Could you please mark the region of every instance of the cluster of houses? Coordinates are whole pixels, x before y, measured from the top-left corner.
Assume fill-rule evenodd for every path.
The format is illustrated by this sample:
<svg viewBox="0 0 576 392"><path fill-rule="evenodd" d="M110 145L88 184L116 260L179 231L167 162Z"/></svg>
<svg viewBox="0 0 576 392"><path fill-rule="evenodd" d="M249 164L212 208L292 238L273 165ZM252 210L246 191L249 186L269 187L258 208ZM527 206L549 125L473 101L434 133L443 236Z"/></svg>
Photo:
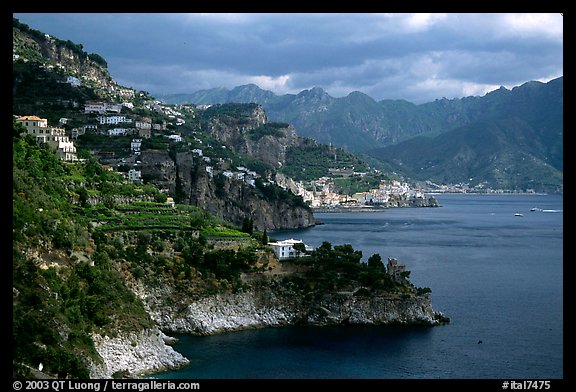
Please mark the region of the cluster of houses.
<svg viewBox="0 0 576 392"><path fill-rule="evenodd" d="M85 114L101 114L96 118L97 124L86 125L72 130L72 136L76 137L87 132L93 132L104 133L110 136L117 136L134 135L141 138L151 138L153 130L160 131L165 131L167 128L167 124L164 120L162 123L152 123L151 119L147 117L143 117L138 119L133 119L121 114L121 110L123 106L129 107L134 105L130 103L125 103L121 104L104 102L86 102L84 109Z"/></svg>
<svg viewBox="0 0 576 392"><path fill-rule="evenodd" d="M127 102L117 103L89 101L84 104L84 113L88 115L99 114L94 120L86 120L92 123L73 128L68 131L61 127L49 126L47 119L32 115L17 117L16 121L24 125L27 133L35 136L38 143L46 143L53 149L61 160L71 162L79 160L76 154L76 147L72 141L82 135L88 133L109 135L110 137L132 135L134 136L131 143L131 151L133 155L140 155L142 139L152 138L152 131L167 131L167 124L165 120L160 123L153 123L151 119L147 117L132 118L122 113L122 107L133 108L133 104ZM186 122L180 117L182 113L154 102L150 105L156 105L152 109L161 111L170 117L175 119L175 125L181 125ZM141 171L134 167L126 175L129 180L136 182L141 182ZM172 142L182 142L182 136L178 134L164 135ZM105 151L94 152L100 156L113 155L115 154ZM61 126L66 125L70 119L62 118L58 121Z"/></svg>
<svg viewBox="0 0 576 392"><path fill-rule="evenodd" d="M51 149L55 150L57 156L64 161L77 161L76 148L73 142L70 141L65 129L49 126L47 119L44 119L37 116L23 116L18 118L15 120L26 128L27 135L28 134L34 135L38 144L44 143L48 145Z"/></svg>
<svg viewBox="0 0 576 392"><path fill-rule="evenodd" d="M426 196L420 190L414 189L407 183L396 180L384 180L380 183L378 188L372 189L366 192L360 192L350 195L340 194L334 191L335 186L333 178L327 177L322 178L308 182L297 182L294 193L301 196L312 208L333 208L345 206L372 205L381 205L386 206L399 199L423 198ZM345 169L330 169L330 173L336 173L341 174ZM364 173L354 173L360 175Z"/></svg>

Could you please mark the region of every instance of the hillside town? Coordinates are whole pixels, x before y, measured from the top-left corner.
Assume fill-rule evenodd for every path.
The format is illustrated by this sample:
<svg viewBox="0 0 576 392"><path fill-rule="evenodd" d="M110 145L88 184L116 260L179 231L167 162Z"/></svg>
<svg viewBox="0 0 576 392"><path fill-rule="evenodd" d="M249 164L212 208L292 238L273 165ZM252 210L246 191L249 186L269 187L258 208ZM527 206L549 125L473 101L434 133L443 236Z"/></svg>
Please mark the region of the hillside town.
<svg viewBox="0 0 576 392"><path fill-rule="evenodd" d="M304 201L314 209L320 212L362 210L368 211L385 208L417 206L421 207L425 206L438 207L437 202L433 197L429 197L419 189L413 188L409 183L396 180L382 180L378 187L364 192L359 192L349 195L337 193L333 177L324 177L307 182L298 181L290 188L294 193L302 197ZM349 170L349 175L365 175L365 173L359 173ZM337 170L341 174L343 169L331 169L331 173ZM278 185L286 187L285 184Z"/></svg>
<svg viewBox="0 0 576 392"><path fill-rule="evenodd" d="M86 114L99 114L93 121L79 127L71 128L68 132L63 127L67 122L67 118L61 118L57 127L50 126L47 119L33 115L17 116L16 121L24 126L28 134L34 135L38 143L47 143L56 153L61 160L69 162L79 161L73 140L86 133L101 134L113 137L133 135L130 145L130 153L128 157L116 157L114 152L104 151L94 151L106 168L111 171L127 165L128 171L118 171L131 182L143 183L140 157L142 140L151 137L153 132L161 133L171 142L183 142L181 134L167 132L167 122L153 123L150 118L131 118L121 113L123 104L103 102L86 102L84 110ZM412 188L408 183L395 180L382 181L378 188L349 195L336 192L333 177L322 177L308 182L294 182L289 186L282 182L270 180L285 189L289 189L304 200L311 208L320 210L353 209L366 209L413 206L438 206L433 198L427 199L422 191ZM204 155L203 149L195 148L191 150L194 156L201 160L205 171L212 177L217 173L234 180L243 181L254 188L256 179L260 177L258 173L243 166L239 166L232 170L222 158L215 160ZM185 123L182 113L174 109L155 102L154 109L168 115L174 121L171 125L181 125ZM332 168L329 173L342 176L365 175L346 168ZM194 138L196 143L201 144L201 140Z"/></svg>
<svg viewBox="0 0 576 392"><path fill-rule="evenodd" d="M86 116L82 125L66 129L66 125L70 123L70 118L60 118L57 126L49 125L47 119L32 115L14 116L16 121L26 127L26 133L35 136L37 143L45 143L53 150L62 161L70 162L83 161L78 157L74 142L79 136L88 134L99 135L105 135L110 137L133 136L130 145L130 156L125 158L116 156L115 152L103 150L92 152L109 171L121 166L132 165L128 172L118 171L131 181L142 183L142 173L138 166L141 162L137 159L141 152L142 139L149 139L155 134L164 136L171 142L182 142L182 136L178 133L171 133L169 129L185 124L184 115L174 108L162 105L158 101L146 102L145 108L165 115L171 122L165 121L154 123L150 117L142 116L129 116L121 113L123 108L133 109L134 105L129 102L119 103L99 101L89 101L84 104L83 112ZM202 150L194 150L198 155L202 155ZM68 82L74 83L74 80Z"/></svg>

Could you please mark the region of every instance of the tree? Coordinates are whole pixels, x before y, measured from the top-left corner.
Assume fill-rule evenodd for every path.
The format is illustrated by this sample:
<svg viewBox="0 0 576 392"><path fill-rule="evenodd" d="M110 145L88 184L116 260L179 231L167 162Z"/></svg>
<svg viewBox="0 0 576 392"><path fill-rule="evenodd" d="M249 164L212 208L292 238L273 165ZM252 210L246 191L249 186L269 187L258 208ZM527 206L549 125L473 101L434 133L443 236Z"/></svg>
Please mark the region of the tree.
<svg viewBox="0 0 576 392"><path fill-rule="evenodd" d="M378 254L374 254L368 258L368 267L370 268L383 270L384 269L384 265L382 261L381 256Z"/></svg>
<svg viewBox="0 0 576 392"><path fill-rule="evenodd" d="M301 257L299 256L303 253L306 253L306 248L304 243L300 242L301 243L296 243L292 246L293 248L296 252L296 257Z"/></svg>
<svg viewBox="0 0 576 392"><path fill-rule="evenodd" d="M243 220L241 231L247 233L251 235L253 234L253 222L252 218L245 217Z"/></svg>
<svg viewBox="0 0 576 392"><path fill-rule="evenodd" d="M13 137L16 138L17 138L22 134L26 133L27 131L24 125L21 123L14 120L13 121Z"/></svg>
<svg viewBox="0 0 576 392"><path fill-rule="evenodd" d="M266 245L268 242L269 241L266 229L264 229L262 236L262 237L261 241L263 245Z"/></svg>

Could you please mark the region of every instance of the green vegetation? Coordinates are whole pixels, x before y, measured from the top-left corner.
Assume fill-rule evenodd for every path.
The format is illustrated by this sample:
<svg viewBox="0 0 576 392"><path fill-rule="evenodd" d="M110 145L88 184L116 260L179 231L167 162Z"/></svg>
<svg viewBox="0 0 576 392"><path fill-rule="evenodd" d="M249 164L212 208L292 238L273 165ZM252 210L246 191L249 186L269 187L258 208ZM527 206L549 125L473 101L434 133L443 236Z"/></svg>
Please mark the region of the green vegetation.
<svg viewBox="0 0 576 392"><path fill-rule="evenodd" d="M376 174L368 173L364 175L355 175L348 177L334 178L334 189L336 193L350 195L360 192L366 192L372 189L378 188L382 180L389 180L390 176L383 174Z"/></svg>
<svg viewBox="0 0 576 392"><path fill-rule="evenodd" d="M45 371L61 378L87 378L88 370L81 358L97 359L90 333L114 334L119 331L150 327L151 322L141 303L125 285L108 254L97 247L91 254L92 266L71 256L73 250L86 250L91 248L92 230L86 219L71 202L84 186L91 184L101 192L104 184L108 184L109 173L95 169L93 161L77 167L60 162L53 152L42 146L36 147L34 137L27 135L13 138L13 337L14 357L15 363L26 363L36 368L40 361L44 364ZM37 251L52 254L53 266L42 269L30 255ZM18 372L26 375L25 368L19 368Z"/></svg>
<svg viewBox="0 0 576 392"><path fill-rule="evenodd" d="M349 169L353 168L357 171L361 172L369 170L367 165L357 157L339 148L334 148L330 146L317 144L311 139L304 139L303 145L298 147L288 148L286 156L286 163L279 171L288 176L300 181L308 181L331 175L329 169L334 168L345 168Z"/></svg>
<svg viewBox="0 0 576 392"><path fill-rule="evenodd" d="M114 336L119 332L152 327L152 323L142 304L127 287L125 282L130 279L143 279L153 285L159 278L175 285L182 293L198 297L216 292L241 289L240 273L254 270L256 259L254 249L260 246L258 240L196 207L183 205L172 207L161 201L163 195L153 186L131 184L116 173L109 172L93 159L83 163L71 164L60 161L53 152L44 146L37 146L32 136L23 134L22 125L14 123L13 139L13 324L14 374L24 377L30 376L24 364L36 368L41 361L44 365L44 371L60 378L88 378L87 358L98 361L90 334L94 332ZM210 242L219 239L240 240L238 249L217 249Z"/></svg>
<svg viewBox="0 0 576 392"><path fill-rule="evenodd" d="M282 201L287 202L289 206L294 207L299 207L308 209L310 207L303 201L302 197L296 195L289 190L285 190L275 185L271 184L265 184L260 177L255 180L255 186L262 196L262 197L271 202Z"/></svg>
<svg viewBox="0 0 576 392"><path fill-rule="evenodd" d="M289 124L285 123L280 123L270 122L272 123L267 123L256 128L249 130L247 134L248 138L252 140L258 140L265 136L282 137L284 132L280 131L289 127Z"/></svg>
<svg viewBox="0 0 576 392"><path fill-rule="evenodd" d="M20 22L17 18L13 18L13 27L32 36L36 40L40 42L44 42L50 39L54 41L57 44L66 48L71 51L75 54L81 59L89 59L102 66L106 68L107 66L107 62L100 55L92 53L93 54L89 54L83 50L83 44L76 44L69 40L64 41L53 37L49 38L43 33L37 30L31 28L27 25Z"/></svg>
<svg viewBox="0 0 576 392"><path fill-rule="evenodd" d="M430 288L417 288L407 281L410 271L404 272L405 283L397 282L388 274L379 254L371 255L366 264L361 261L363 252L355 250L350 244L333 246L328 242L323 242L321 246L310 252L305 252L303 244L298 250L301 254L308 253L304 256L287 262L307 267L306 272L302 275L297 275L284 278L297 284L303 292L320 294L338 291L354 291L356 295L371 295L375 293L393 293L413 295L423 295L430 292Z"/></svg>
<svg viewBox="0 0 576 392"><path fill-rule="evenodd" d="M78 113L75 103L82 104L87 101L97 99L96 95L93 90L85 87L74 87L65 82L65 75L57 72L50 71L35 63L20 61L13 62L13 113L21 115L33 114L40 115L48 119L49 124L57 124L60 117L72 117L72 113Z"/></svg>
<svg viewBox="0 0 576 392"><path fill-rule="evenodd" d="M248 120L251 117L252 113L258 106L257 104L253 103L246 104L240 103L227 103L225 104L219 104L213 105L206 109L202 113L202 117L205 119L209 119L223 117L230 117Z"/></svg>

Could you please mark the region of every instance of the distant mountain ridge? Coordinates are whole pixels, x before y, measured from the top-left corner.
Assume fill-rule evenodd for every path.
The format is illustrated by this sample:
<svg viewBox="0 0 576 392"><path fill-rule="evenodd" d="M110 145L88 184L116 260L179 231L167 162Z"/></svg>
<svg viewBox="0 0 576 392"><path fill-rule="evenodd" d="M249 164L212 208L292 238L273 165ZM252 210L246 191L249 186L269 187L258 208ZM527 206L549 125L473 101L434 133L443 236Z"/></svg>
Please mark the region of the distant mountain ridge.
<svg viewBox="0 0 576 392"><path fill-rule="evenodd" d="M377 101L365 94L357 91L341 98L330 97L320 86L294 94L277 95L254 84L239 86L232 89L220 88L202 90L189 94L170 94L157 96L162 102L173 104L189 103L193 104L242 103L257 103L262 105L271 121L287 122L294 125L299 135L311 137L322 143L330 143L350 150L359 152L394 144L418 135L434 135L469 124L487 116L497 116L499 111L507 112L508 107L524 97L529 98L528 89L536 90L547 85L557 86L563 82L561 77L548 83L528 82L511 90L502 87L489 93L482 97L474 96L449 100L445 98L419 105L403 100L387 100Z"/></svg>
<svg viewBox="0 0 576 392"><path fill-rule="evenodd" d="M465 182L473 186L483 183L493 188L512 189L531 189L541 192L563 192L563 78L558 78L547 83L529 82L509 90L501 88L490 93L478 100L471 115L478 118L468 124L453 129L434 137L418 137L394 145L372 150L369 154L381 161L391 163L390 170L400 170L416 179L447 183Z"/></svg>
<svg viewBox="0 0 576 392"><path fill-rule="evenodd" d="M380 161L388 168L421 180L430 179L441 182L460 182L485 183L490 186L557 191L562 188L563 154L563 76L546 83L531 81L511 89L499 88L481 97L476 96L449 100L445 98L418 105L402 100L384 100L379 102L360 92L353 92L343 98L334 98L318 87L295 94L277 95L252 84L237 87L231 90L221 89L202 90L195 93L160 97L167 103L211 104L229 102L254 102L263 105L270 121L281 121L293 124L298 135L311 137L320 142L367 154Z"/></svg>

